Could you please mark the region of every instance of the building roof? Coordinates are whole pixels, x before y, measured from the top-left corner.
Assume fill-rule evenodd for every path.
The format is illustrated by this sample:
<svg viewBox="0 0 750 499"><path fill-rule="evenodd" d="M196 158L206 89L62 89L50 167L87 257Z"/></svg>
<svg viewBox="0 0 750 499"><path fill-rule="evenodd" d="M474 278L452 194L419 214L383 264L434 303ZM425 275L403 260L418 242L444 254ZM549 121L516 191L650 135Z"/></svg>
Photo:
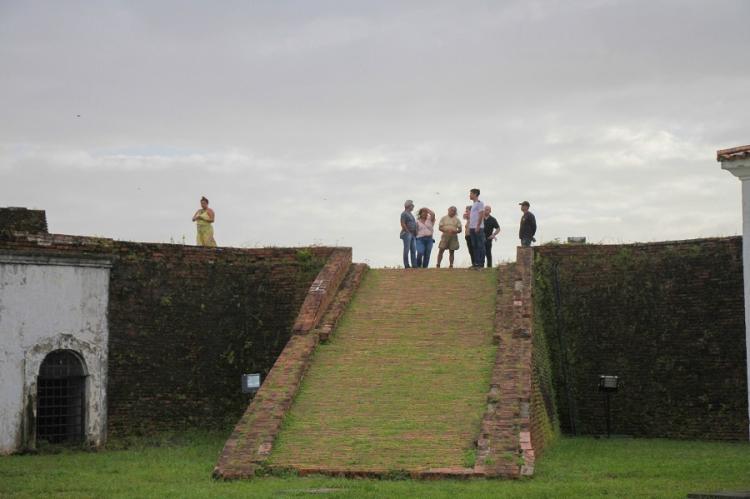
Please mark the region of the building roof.
<svg viewBox="0 0 750 499"><path fill-rule="evenodd" d="M750 145L744 145L746 146L741 146L717 151L717 161L723 162L726 161L731 161L750 157Z"/></svg>

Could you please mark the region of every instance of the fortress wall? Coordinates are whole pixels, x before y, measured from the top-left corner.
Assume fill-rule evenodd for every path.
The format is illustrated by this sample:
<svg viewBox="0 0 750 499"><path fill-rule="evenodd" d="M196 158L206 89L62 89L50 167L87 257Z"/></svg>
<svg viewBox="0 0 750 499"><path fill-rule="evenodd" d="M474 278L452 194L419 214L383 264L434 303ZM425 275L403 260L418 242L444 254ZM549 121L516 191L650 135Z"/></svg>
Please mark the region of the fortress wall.
<svg viewBox="0 0 750 499"><path fill-rule="evenodd" d="M45 233L48 231L47 227L46 212L43 210L34 210L21 207L0 207L0 231L13 231L33 233Z"/></svg>
<svg viewBox="0 0 750 499"><path fill-rule="evenodd" d="M256 250L212 249L187 246L116 243L119 256L112 269L110 308L110 353L109 428L111 434L120 435L195 426L229 427L236 422L250 400L250 396L241 393L240 374L260 372L263 380L290 337L294 320L311 284L331 253L332 248L292 249L273 248Z"/></svg>
<svg viewBox="0 0 750 499"><path fill-rule="evenodd" d="M24 234L5 232L0 235L0 253L8 254L77 256L94 255L111 257L108 316L109 330L108 430L110 436L123 436L196 426L229 428L241 415L251 396L240 392L241 373L260 372L264 378L290 337L296 316L311 284L335 249L326 247L241 249L237 248L202 248L193 246L123 242L108 239L46 234Z"/></svg>
<svg viewBox="0 0 750 499"><path fill-rule="evenodd" d="M535 247L535 331L544 333L552 358L554 386L562 429L568 433L601 434L607 430L603 395L597 391L599 374L619 375L623 386L611 398L612 432L634 436L734 440L748 440L748 420L741 237L731 237L632 245L561 245ZM559 286L559 308L555 298L556 266Z"/></svg>

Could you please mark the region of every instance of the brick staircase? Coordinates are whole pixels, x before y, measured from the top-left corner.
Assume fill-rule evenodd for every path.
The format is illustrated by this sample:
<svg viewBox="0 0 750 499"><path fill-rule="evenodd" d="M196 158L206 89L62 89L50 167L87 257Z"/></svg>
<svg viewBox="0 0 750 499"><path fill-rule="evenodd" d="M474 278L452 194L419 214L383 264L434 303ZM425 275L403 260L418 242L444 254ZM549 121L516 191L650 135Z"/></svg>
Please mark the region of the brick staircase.
<svg viewBox="0 0 750 499"><path fill-rule="evenodd" d="M419 478L495 476L513 477L533 473L535 456L532 448L530 402L532 396L530 272L531 253L518 252L524 261L478 272L466 269L389 270L350 270L328 311L310 333L293 337L229 441L213 474L218 478L246 478L260 472L290 470L300 474L385 477L406 475Z"/></svg>

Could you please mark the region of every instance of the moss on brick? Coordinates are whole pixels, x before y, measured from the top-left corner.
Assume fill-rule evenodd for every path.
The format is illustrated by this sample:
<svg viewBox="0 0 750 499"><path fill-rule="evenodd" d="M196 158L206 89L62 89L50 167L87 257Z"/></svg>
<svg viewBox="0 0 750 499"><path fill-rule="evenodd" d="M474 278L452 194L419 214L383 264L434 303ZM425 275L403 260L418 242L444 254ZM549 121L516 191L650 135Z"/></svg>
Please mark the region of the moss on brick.
<svg viewBox="0 0 750 499"><path fill-rule="evenodd" d="M570 433L574 427L581 434L605 433L606 420L602 395L597 390L598 375L603 374L621 375L623 386L611 399L613 432L639 436L685 438L746 440L748 435L744 313L741 246L741 238L722 238L669 243L541 247L537 249L535 265L535 301L536 331L543 331L551 353L554 387L562 428ZM555 297L555 267L559 278L560 304L558 309Z"/></svg>

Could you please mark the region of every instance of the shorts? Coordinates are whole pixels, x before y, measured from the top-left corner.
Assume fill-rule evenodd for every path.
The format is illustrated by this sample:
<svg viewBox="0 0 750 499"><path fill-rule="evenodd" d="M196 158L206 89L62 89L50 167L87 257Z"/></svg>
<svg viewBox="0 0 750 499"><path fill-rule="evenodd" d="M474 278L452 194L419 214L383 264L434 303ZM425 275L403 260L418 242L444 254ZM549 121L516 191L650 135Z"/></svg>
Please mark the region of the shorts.
<svg viewBox="0 0 750 499"><path fill-rule="evenodd" d="M457 235L453 234L449 235L443 234L439 243L439 249L443 250L447 249L453 251L458 250L460 246Z"/></svg>

